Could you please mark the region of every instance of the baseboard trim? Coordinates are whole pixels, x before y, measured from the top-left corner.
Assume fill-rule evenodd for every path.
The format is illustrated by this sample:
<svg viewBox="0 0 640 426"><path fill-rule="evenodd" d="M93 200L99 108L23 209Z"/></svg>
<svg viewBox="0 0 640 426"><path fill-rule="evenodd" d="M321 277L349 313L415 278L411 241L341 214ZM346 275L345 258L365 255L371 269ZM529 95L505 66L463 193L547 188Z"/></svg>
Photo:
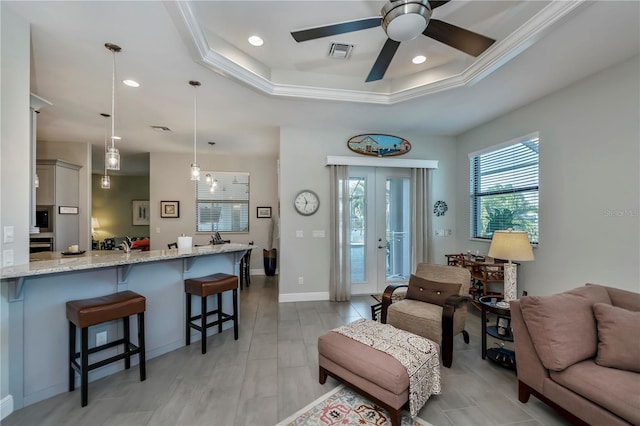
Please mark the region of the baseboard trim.
<svg viewBox="0 0 640 426"><path fill-rule="evenodd" d="M295 302L316 301L320 301L329 300L329 292L309 292L307 293L302 293L280 294L279 297L279 303L288 302Z"/></svg>
<svg viewBox="0 0 640 426"><path fill-rule="evenodd" d="M265 272L264 269L251 269L250 271L250 275L260 275L265 276ZM276 275L280 274L279 273L278 269L276 269L275 274Z"/></svg>
<svg viewBox="0 0 640 426"><path fill-rule="evenodd" d="M12 395L8 395L0 400L0 420L4 419L6 417L12 413L14 408L13 403L13 399Z"/></svg>

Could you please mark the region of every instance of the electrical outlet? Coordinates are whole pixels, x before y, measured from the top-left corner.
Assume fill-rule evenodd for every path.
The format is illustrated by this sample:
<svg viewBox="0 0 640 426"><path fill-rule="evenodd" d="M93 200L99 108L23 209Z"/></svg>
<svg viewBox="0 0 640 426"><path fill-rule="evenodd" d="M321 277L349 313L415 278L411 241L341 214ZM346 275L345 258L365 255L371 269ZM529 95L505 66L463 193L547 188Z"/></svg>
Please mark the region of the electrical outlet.
<svg viewBox="0 0 640 426"><path fill-rule="evenodd" d="M298 280L298 284L301 285L305 284L304 283L304 280L302 276L300 276Z"/></svg>
<svg viewBox="0 0 640 426"><path fill-rule="evenodd" d="M303 230L296 230L296 238L302 238L304 237L304 233Z"/></svg>
<svg viewBox="0 0 640 426"><path fill-rule="evenodd" d="M8 249L3 251L3 266L6 267L13 266L14 264L14 253L13 249Z"/></svg>
<svg viewBox="0 0 640 426"><path fill-rule="evenodd" d="M107 331L101 331L103 332L96 333L96 346L100 346L106 344L107 342Z"/></svg>

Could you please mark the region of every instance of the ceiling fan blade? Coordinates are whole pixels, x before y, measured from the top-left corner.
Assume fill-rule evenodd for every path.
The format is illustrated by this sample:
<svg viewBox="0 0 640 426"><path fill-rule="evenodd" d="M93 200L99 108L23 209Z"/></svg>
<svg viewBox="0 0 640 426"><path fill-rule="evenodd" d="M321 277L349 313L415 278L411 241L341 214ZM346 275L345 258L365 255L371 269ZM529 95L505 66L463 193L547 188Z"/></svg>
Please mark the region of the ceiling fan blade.
<svg viewBox="0 0 640 426"><path fill-rule="evenodd" d="M303 30L295 31L291 32L291 34L296 41L300 42L346 33L357 31L370 28L376 27L381 25L381 17L374 17L351 21Z"/></svg>
<svg viewBox="0 0 640 426"><path fill-rule="evenodd" d="M423 33L426 36L441 42L449 46L473 56L479 56L495 42L495 40L473 32L436 19L431 19Z"/></svg>
<svg viewBox="0 0 640 426"><path fill-rule="evenodd" d="M400 42L393 40L389 38L383 47L366 80L366 82L376 81L382 79L390 63L400 44Z"/></svg>
<svg viewBox="0 0 640 426"><path fill-rule="evenodd" d="M429 0L429 5L430 5L432 10L441 6L449 2L450 0L437 1L433 0Z"/></svg>

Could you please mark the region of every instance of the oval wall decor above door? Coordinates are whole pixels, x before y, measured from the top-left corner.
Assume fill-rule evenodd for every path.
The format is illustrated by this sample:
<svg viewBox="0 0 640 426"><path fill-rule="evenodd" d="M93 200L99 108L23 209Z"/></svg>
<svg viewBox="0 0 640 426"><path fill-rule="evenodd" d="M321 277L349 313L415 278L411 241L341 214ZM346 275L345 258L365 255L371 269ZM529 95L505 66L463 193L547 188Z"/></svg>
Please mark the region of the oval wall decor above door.
<svg viewBox="0 0 640 426"><path fill-rule="evenodd" d="M411 149L411 145L408 141L396 136L381 134L362 134L351 137L346 144L350 150L359 154L380 157L384 157L402 155L408 153Z"/></svg>

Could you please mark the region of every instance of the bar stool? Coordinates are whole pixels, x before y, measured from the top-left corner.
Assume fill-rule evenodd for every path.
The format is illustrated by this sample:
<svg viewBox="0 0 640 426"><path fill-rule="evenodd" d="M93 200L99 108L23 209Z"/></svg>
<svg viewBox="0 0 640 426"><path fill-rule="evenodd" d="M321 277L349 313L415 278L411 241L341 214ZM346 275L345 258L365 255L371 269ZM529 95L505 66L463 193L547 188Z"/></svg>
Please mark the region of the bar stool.
<svg viewBox="0 0 640 426"><path fill-rule="evenodd" d="M202 354L206 354L206 332L207 328L218 325L218 332L221 333L223 323L227 321L233 321L234 327L234 339L238 340L237 300L238 284L238 276L221 273L217 273L208 276L197 278L191 278L184 281L186 296L186 345L190 345L191 336L190 329L192 328L201 332L201 348ZM233 290L233 312L230 316L222 311L222 293L229 290ZM191 316L191 294L200 296L201 300L201 315ZM217 295L217 309L207 312L207 307L206 300L209 295ZM205 322L207 317L214 314L218 314L218 319L210 323ZM197 319L201 320L199 326L191 322Z"/></svg>
<svg viewBox="0 0 640 426"><path fill-rule="evenodd" d="M250 286L250 273L251 253L252 249L250 247L240 261L240 287L242 290L245 284L247 288ZM253 245L253 241L249 241L249 245Z"/></svg>
<svg viewBox="0 0 640 426"><path fill-rule="evenodd" d="M144 381L146 377L144 325L144 314L146 307L146 297L131 291L123 291L114 294L88 299L73 300L66 303L66 313L69 324L69 392L73 391L75 387L75 371L81 376L81 407L87 406L88 400L88 372L92 370L122 359L125 359L125 369L130 369L130 357L139 353L140 380ZM123 319L124 338L88 349L88 327L117 319ZM89 365L88 360L89 354L120 345L124 344L124 352L101 361ZM138 346L131 343L130 336L129 317L137 313L138 323ZM76 352L76 327L80 328L81 334L81 347L80 352ZM80 364L75 360L80 357Z"/></svg>

